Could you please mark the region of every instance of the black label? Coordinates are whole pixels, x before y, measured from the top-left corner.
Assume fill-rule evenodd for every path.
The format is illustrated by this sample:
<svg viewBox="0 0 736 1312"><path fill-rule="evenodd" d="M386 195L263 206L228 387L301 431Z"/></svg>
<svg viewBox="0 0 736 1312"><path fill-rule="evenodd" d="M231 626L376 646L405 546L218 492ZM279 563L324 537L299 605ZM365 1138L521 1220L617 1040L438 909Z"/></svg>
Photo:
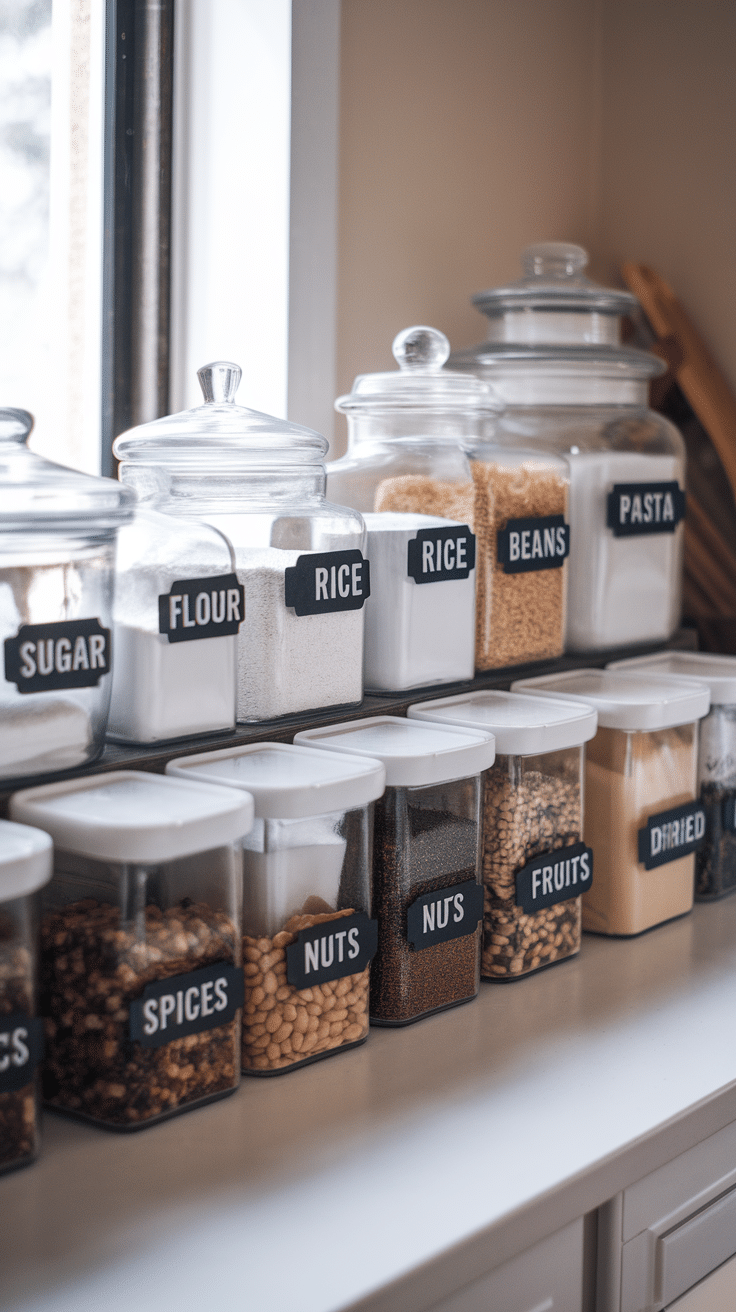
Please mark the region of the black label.
<svg viewBox="0 0 736 1312"><path fill-rule="evenodd" d="M563 514L547 516L510 519L497 535L497 560L503 565L505 573L510 574L560 568L570 551L570 527L565 522Z"/></svg>
<svg viewBox="0 0 736 1312"><path fill-rule="evenodd" d="M475 931L483 913L484 898L483 889L474 879L419 896L407 909L407 940L410 946L417 950L471 934Z"/></svg>
<svg viewBox="0 0 736 1312"><path fill-rule="evenodd" d="M20 693L62 690L96 686L100 678L111 669L111 630L102 627L97 617L46 624L21 626L16 637L5 639L5 679L16 684Z"/></svg>
<svg viewBox="0 0 736 1312"><path fill-rule="evenodd" d="M297 616L320 614L361 609L370 593L370 577L369 562L358 549L301 555L295 565L285 569L285 605L294 608Z"/></svg>
<svg viewBox="0 0 736 1312"><path fill-rule="evenodd" d="M300 932L295 942L287 946L287 981L293 988L301 989L362 972L375 955L377 950L377 921L371 919L364 913L358 912L313 926Z"/></svg>
<svg viewBox="0 0 736 1312"><path fill-rule="evenodd" d="M638 860L648 870L655 868L695 852L703 845L706 833L706 811L702 803L693 801L649 817L646 826L638 831Z"/></svg>
<svg viewBox="0 0 736 1312"><path fill-rule="evenodd" d="M159 595L159 633L166 635L170 643L236 635L245 615L245 602L244 587L238 583L237 575L232 574L176 581L172 584L169 594Z"/></svg>
<svg viewBox="0 0 736 1312"><path fill-rule="evenodd" d="M183 1037L215 1028L233 1020L244 999L244 980L242 968L224 963L217 963L200 969L146 985L142 996L130 1003L130 1038L145 1047L156 1048Z"/></svg>
<svg viewBox="0 0 736 1312"><path fill-rule="evenodd" d="M722 823L725 830L732 832L736 832L736 796L732 795L724 799L722 805Z"/></svg>
<svg viewBox="0 0 736 1312"><path fill-rule="evenodd" d="M408 554L407 573L418 584L467 579L475 566L476 540L468 525L419 529L415 538L408 542Z"/></svg>
<svg viewBox="0 0 736 1312"><path fill-rule="evenodd" d="M516 891L516 904L529 914L575 897L585 892L591 887L593 870L593 853L591 848L582 842L540 854L518 871L515 877Z"/></svg>
<svg viewBox="0 0 736 1312"><path fill-rule="evenodd" d="M43 1020L19 1013L0 1016L0 1094L19 1090L29 1083L43 1055L44 1039Z"/></svg>
<svg viewBox="0 0 736 1312"><path fill-rule="evenodd" d="M672 533L685 516L686 495L676 481L666 482L615 484L607 499L607 525L616 537Z"/></svg>

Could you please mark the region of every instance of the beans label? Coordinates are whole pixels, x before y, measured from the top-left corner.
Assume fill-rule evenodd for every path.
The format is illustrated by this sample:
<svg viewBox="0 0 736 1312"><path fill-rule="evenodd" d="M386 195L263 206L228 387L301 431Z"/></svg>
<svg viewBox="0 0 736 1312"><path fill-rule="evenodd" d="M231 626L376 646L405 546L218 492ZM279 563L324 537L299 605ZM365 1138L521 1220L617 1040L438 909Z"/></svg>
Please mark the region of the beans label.
<svg viewBox="0 0 736 1312"><path fill-rule="evenodd" d="M111 631L101 626L97 617L37 625L22 625L15 637L6 639L4 645L5 677L8 682L15 683L20 693L62 690L96 686L102 676L111 672Z"/></svg>
<svg viewBox="0 0 736 1312"><path fill-rule="evenodd" d="M648 870L655 868L695 852L704 844L706 833L706 812L702 803L694 801L651 816L644 827L638 831L638 860Z"/></svg>
<svg viewBox="0 0 736 1312"><path fill-rule="evenodd" d="M0 1017L0 1094L19 1090L28 1084L43 1056L44 1038L44 1028L42 1019L16 1013Z"/></svg>
<svg viewBox="0 0 736 1312"><path fill-rule="evenodd" d="M286 948L288 983L298 990L362 972L375 955L377 948L377 922L360 911L349 916L340 917L333 922L327 921L300 931L296 941Z"/></svg>
<svg viewBox="0 0 736 1312"><path fill-rule="evenodd" d="M419 896L407 909L407 941L415 951L440 943L474 933L483 914L483 887L473 879Z"/></svg>
<svg viewBox="0 0 736 1312"><path fill-rule="evenodd" d="M497 560L503 565L504 573L511 574L561 568L570 551L570 526L565 523L563 514L556 515L509 519L504 528L499 530L497 536Z"/></svg>
<svg viewBox="0 0 736 1312"><path fill-rule="evenodd" d="M245 602L244 587L239 583L235 573L225 575L181 580L172 583L169 594L159 595L159 633L167 636L169 643L236 635L245 617Z"/></svg>
<svg viewBox="0 0 736 1312"><path fill-rule="evenodd" d="M226 963L216 963L200 969L147 984L141 997L132 1001L130 1007L130 1038L145 1047L158 1048L176 1039L215 1028L233 1020L244 999L244 980L242 968Z"/></svg>
<svg viewBox="0 0 736 1312"><path fill-rule="evenodd" d="M615 484L607 497L607 525L616 537L672 533L685 516L686 495L675 480L670 482Z"/></svg>
<svg viewBox="0 0 736 1312"><path fill-rule="evenodd" d="M516 895L516 904L529 914L578 896L591 888L593 869L593 851L582 842L540 854L517 872L515 877Z"/></svg>
<svg viewBox="0 0 736 1312"><path fill-rule="evenodd" d="M361 609L370 594L370 575L369 562L358 549L301 555L294 566L285 569L285 606L294 608L297 617Z"/></svg>
<svg viewBox="0 0 736 1312"><path fill-rule="evenodd" d="M418 530L415 538L408 542L407 574L418 584L467 579L475 566L476 544L475 536L467 525L455 525L445 528L427 528Z"/></svg>

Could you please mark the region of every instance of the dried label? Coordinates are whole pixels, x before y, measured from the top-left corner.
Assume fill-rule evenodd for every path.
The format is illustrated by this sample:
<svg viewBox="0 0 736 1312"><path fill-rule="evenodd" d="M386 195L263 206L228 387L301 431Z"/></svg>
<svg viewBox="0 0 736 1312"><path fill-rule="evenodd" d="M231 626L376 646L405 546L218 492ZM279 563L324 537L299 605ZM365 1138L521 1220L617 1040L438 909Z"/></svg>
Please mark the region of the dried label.
<svg viewBox="0 0 736 1312"><path fill-rule="evenodd" d="M377 922L361 912L331 920L300 931L295 942L286 947L288 983L297 990L362 972L375 955L377 948Z"/></svg>
<svg viewBox="0 0 736 1312"><path fill-rule="evenodd" d="M22 1013L16 1013L0 1017L0 1094L19 1090L29 1083L43 1056L44 1028L42 1019L28 1016Z"/></svg>
<svg viewBox="0 0 736 1312"><path fill-rule="evenodd" d="M5 640L4 647L6 681L16 684L20 693L67 690L96 686L100 678L111 670L111 631L101 626L97 617L37 625L22 625L16 636Z"/></svg>
<svg viewBox="0 0 736 1312"><path fill-rule="evenodd" d="M591 888L593 869L593 853L591 848L582 842L540 854L518 871L515 877L516 895L516 904L528 914L578 896Z"/></svg>
<svg viewBox="0 0 736 1312"><path fill-rule="evenodd" d="M650 817L646 825L638 831L638 860L648 870L655 868L695 852L704 844L706 832L706 811L702 803L696 801L684 804Z"/></svg>
<svg viewBox="0 0 736 1312"><path fill-rule="evenodd" d="M158 1048L176 1039L215 1028L233 1020L244 999L244 980L242 968L226 963L216 963L200 969L150 983L145 988L141 997L130 1004L130 1038L145 1047Z"/></svg>
<svg viewBox="0 0 736 1312"><path fill-rule="evenodd" d="M234 573L224 575L181 580L172 583L169 594L159 595L159 633L167 636L169 643L173 643L236 635L245 616L245 602L244 589Z"/></svg>
<svg viewBox="0 0 736 1312"><path fill-rule="evenodd" d="M407 908L407 940L410 946L417 950L474 933L483 914L483 888L473 879L420 896Z"/></svg>
<svg viewBox="0 0 736 1312"><path fill-rule="evenodd" d="M285 569L285 605L294 608L297 617L361 609L370 593L370 577L369 562L357 548L343 551L300 555L294 566Z"/></svg>
<svg viewBox="0 0 736 1312"><path fill-rule="evenodd" d="M497 536L497 559L507 574L539 571L561 567L570 551L570 527L566 524L562 513L557 515L509 519L504 528L499 530Z"/></svg>
<svg viewBox="0 0 736 1312"><path fill-rule="evenodd" d="M468 525L419 529L415 538L408 542L407 574L418 584L467 579L475 566L476 540Z"/></svg>
<svg viewBox="0 0 736 1312"><path fill-rule="evenodd" d="M676 481L666 482L615 484L607 497L607 525L616 537L672 533L684 517L686 497L684 492Z"/></svg>

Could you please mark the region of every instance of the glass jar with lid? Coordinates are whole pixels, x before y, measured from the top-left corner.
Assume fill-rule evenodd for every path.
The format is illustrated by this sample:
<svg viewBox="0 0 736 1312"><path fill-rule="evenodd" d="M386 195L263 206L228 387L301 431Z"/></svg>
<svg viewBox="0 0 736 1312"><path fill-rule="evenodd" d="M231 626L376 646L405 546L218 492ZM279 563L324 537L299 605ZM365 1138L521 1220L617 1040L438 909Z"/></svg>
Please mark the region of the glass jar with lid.
<svg viewBox="0 0 736 1312"><path fill-rule="evenodd" d="M369 573L364 555L365 525L354 509L325 501L325 439L316 432L234 404L241 373L239 366L219 361L198 371L205 399L204 405L141 426L119 436L114 444L123 483L133 486L145 503L164 513L205 522L222 531L233 546L238 583L245 588L245 619L239 627L237 717L240 722L260 721L324 707L359 703L362 697L363 607L370 590Z"/></svg>
<svg viewBox="0 0 736 1312"><path fill-rule="evenodd" d="M112 647L111 633L116 533L133 516L133 493L112 480L93 477L52 463L29 451L26 444L34 418L25 410L1 409L0 414L0 639L4 658L0 683L0 779L21 778L78 767L94 759L102 751L110 701Z"/></svg>
<svg viewBox="0 0 736 1312"><path fill-rule="evenodd" d="M639 305L630 293L598 286L582 275L588 258L582 247L561 243L547 243L527 248L523 257L525 276L518 282L478 294L473 301L489 320L487 341L450 357L453 370L468 371L492 384L507 406L497 432L504 447L534 446L565 457L569 465L571 534L567 647L578 652L667 639L680 623L685 459L683 439L671 423L647 407L647 383L665 369L655 356L620 344L620 319Z"/></svg>

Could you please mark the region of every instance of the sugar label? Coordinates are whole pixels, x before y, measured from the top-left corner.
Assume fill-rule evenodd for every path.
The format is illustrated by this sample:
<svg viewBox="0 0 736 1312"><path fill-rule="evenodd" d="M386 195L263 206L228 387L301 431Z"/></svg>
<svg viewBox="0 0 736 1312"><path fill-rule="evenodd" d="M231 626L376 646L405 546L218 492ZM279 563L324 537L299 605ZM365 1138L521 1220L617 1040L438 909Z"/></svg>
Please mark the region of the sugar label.
<svg viewBox="0 0 736 1312"><path fill-rule="evenodd" d="M326 921L301 931L296 941L286 947L287 967L287 981L294 988L301 989L362 972L376 954L378 925L364 913L358 912L332 921Z"/></svg>
<svg viewBox="0 0 736 1312"><path fill-rule="evenodd" d="M130 1003L130 1038L145 1047L156 1048L183 1037L215 1028L233 1020L244 999L244 978L242 968L226 963L217 963L200 969L147 984L141 997Z"/></svg>
<svg viewBox="0 0 736 1312"><path fill-rule="evenodd" d="M482 917L484 900L483 887L473 879L420 896L408 906L407 913L407 941L414 950L420 950L436 944L472 934Z"/></svg>
<svg viewBox="0 0 736 1312"><path fill-rule="evenodd" d="M638 831L638 860L648 870L655 868L695 852L704 844L706 833L706 812L702 803L694 801L651 816L644 827Z"/></svg>
<svg viewBox="0 0 736 1312"><path fill-rule="evenodd" d="M591 848L581 842L548 852L541 853L515 874L516 904L529 914L575 897L587 891L592 886L593 864L593 853Z"/></svg>
<svg viewBox="0 0 736 1312"><path fill-rule="evenodd" d="M55 691L96 686L103 675L108 674L111 668L111 630L102 627L97 617L52 623L21 626L16 636L4 641L5 678L8 682L15 683L20 693L28 694L45 691Z"/></svg>
<svg viewBox="0 0 736 1312"><path fill-rule="evenodd" d="M168 594L160 595L158 599L159 613L159 633L167 636L169 643L173 643L236 635L245 616L245 602L244 587L239 583L235 573L224 575L181 580L173 583Z"/></svg>
<svg viewBox="0 0 736 1312"><path fill-rule="evenodd" d="M607 498L607 525L617 537L673 533L685 515L686 495L676 481L666 482L615 484Z"/></svg>
<svg viewBox="0 0 736 1312"><path fill-rule="evenodd" d="M361 609L370 594L370 577L369 562L357 548L343 551L300 555L295 565L285 569L285 606L294 608L297 617Z"/></svg>
<svg viewBox="0 0 736 1312"><path fill-rule="evenodd" d="M14 1092L26 1086L31 1080L43 1056L44 1036L43 1020L20 1013L0 1016L0 1093Z"/></svg>
<svg viewBox="0 0 736 1312"><path fill-rule="evenodd" d="M442 528L427 528L418 530L415 538L408 542L407 574L418 584L467 579L471 571L475 568L476 542L475 536L467 525Z"/></svg>
<svg viewBox="0 0 736 1312"><path fill-rule="evenodd" d="M497 559L507 574L538 571L561 567L570 552L570 526L566 523L562 514L547 516L510 519L497 535Z"/></svg>

